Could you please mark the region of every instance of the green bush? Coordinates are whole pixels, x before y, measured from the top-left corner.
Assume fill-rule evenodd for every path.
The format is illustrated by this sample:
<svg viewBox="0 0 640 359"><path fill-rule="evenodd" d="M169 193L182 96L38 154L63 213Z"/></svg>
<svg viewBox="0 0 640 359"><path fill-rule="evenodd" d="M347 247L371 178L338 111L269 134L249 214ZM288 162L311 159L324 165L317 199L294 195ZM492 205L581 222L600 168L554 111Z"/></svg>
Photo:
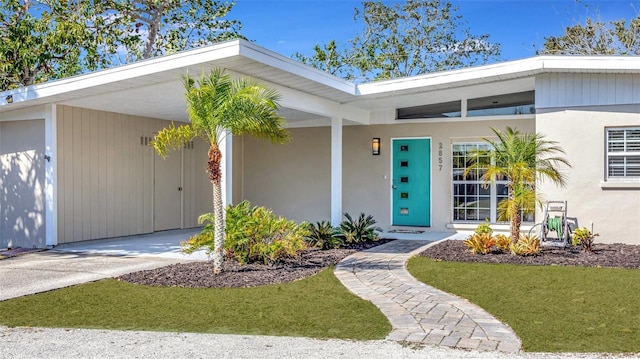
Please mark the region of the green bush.
<svg viewBox="0 0 640 359"><path fill-rule="evenodd" d="M493 229L491 228L489 223L486 221L477 226L475 230L475 233L478 234L482 234L487 233L491 235L493 233Z"/></svg>
<svg viewBox="0 0 640 359"><path fill-rule="evenodd" d="M581 245L584 251L589 252L593 252L593 248L592 248L595 237L600 235L598 233L592 234L590 230L585 227L580 228L576 228L572 235L572 245L576 246Z"/></svg>
<svg viewBox="0 0 640 359"><path fill-rule="evenodd" d="M272 264L289 257L293 257L307 247L304 239L308 234L308 224L297 225L294 221L276 215L270 210L264 207L252 207L249 201L244 201L234 206L228 206L226 210L225 241L225 253L227 257L234 258L241 263L262 262L266 264ZM199 217L199 223L205 224L202 231L185 242L181 243L183 252L190 253L206 246L209 254L214 250L213 238L214 218L213 213L207 213Z"/></svg>
<svg viewBox="0 0 640 359"><path fill-rule="evenodd" d="M492 247L495 243L494 237L492 237L491 233L478 233L476 232L468 237L463 243L471 250L473 254L486 254L490 252Z"/></svg>
<svg viewBox="0 0 640 359"><path fill-rule="evenodd" d="M525 256L536 255L540 253L540 241L538 237L534 235L521 235L517 243L511 243L510 247L512 254L521 256Z"/></svg>
<svg viewBox="0 0 640 359"><path fill-rule="evenodd" d="M309 234L305 237L306 243L310 246L325 249L339 248L344 245L344 239L336 234L340 233L333 227L329 221L321 221L314 224L309 224L308 227Z"/></svg>
<svg viewBox="0 0 640 359"><path fill-rule="evenodd" d="M346 245L353 244L371 242L377 241L379 239L377 233L374 231L378 228L372 226L376 223L372 215L366 216L363 212L355 221L348 213L344 213L346 220L342 221L339 226L339 232L336 236L343 239Z"/></svg>

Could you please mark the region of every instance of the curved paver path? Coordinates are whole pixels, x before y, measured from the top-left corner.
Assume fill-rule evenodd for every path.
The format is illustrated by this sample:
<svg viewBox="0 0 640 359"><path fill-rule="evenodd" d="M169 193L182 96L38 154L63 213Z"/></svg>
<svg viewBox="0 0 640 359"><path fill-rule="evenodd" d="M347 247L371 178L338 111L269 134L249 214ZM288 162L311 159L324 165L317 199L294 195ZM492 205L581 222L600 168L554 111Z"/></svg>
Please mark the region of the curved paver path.
<svg viewBox="0 0 640 359"><path fill-rule="evenodd" d="M346 258L337 265L335 271L336 276L350 291L364 299L369 300L387 316L393 328L386 340L400 341L478 350L494 350L506 352L520 352L521 342L512 329L476 305L466 300L439 290L416 280L405 268L406 261L412 256L420 252L433 243L424 241L404 240L397 240L387 244L354 254Z"/></svg>

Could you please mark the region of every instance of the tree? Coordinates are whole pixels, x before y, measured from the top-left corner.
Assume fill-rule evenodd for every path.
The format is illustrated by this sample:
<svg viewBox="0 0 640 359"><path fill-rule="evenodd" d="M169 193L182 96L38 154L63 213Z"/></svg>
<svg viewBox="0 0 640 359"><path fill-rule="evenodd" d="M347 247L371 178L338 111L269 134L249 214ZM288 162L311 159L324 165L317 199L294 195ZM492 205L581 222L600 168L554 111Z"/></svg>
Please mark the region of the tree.
<svg viewBox="0 0 640 359"><path fill-rule="evenodd" d="M578 24L566 28L564 35L546 37L543 48L536 53L541 54L566 55L640 55L640 16L628 22L624 19L613 21L607 23L587 18L584 25Z"/></svg>
<svg viewBox="0 0 640 359"><path fill-rule="evenodd" d="M115 10L115 14L112 18L118 21L122 31L128 41L124 41L121 45L126 51L123 62L130 62L208 45L218 42L242 37L239 33L242 24L235 20L225 19L235 3L207 0L110 0L105 3L111 10Z"/></svg>
<svg viewBox="0 0 640 359"><path fill-rule="evenodd" d="M109 43L105 36L109 30L102 17L97 16L102 12L102 3L82 0L74 1L60 1L52 0L36 1L0 0L0 91L73 75L85 70L94 70L107 65L108 61L100 52L101 43Z"/></svg>
<svg viewBox="0 0 640 359"><path fill-rule="evenodd" d="M107 68L115 64L121 64L188 49L242 36L238 32L241 27L240 22L224 19L234 4L209 0L48 0L0 0L0 91L66 77L86 72Z"/></svg>
<svg viewBox="0 0 640 359"><path fill-rule="evenodd" d="M323 46L315 45L314 52L310 57L297 53L293 56L302 62L346 79L365 81L411 76L431 72L463 67L487 62L500 54L499 44L490 43L488 35L472 35L466 27L466 23L449 1L434 0L430 1L410 0L389 4L382 1L366 1L362 3L362 10L355 9L354 20L364 23L362 32L349 41L347 48L340 49L334 40Z"/></svg>
<svg viewBox="0 0 640 359"><path fill-rule="evenodd" d="M556 155L565 153L563 149L554 141L545 140L541 134L524 134L508 126L504 132L491 128L498 140L483 138L491 147L490 154L491 163L486 163L486 153L479 152L472 154L470 163L465 172L465 177L472 171L478 169L482 172L481 180L487 183L493 183L497 180L505 180L508 192L508 197L498 204L498 220L510 220L511 240L513 244L519 240L522 214L534 212L536 197L536 181L550 180L554 183L563 187L566 185L566 176L560 172L558 165L564 165L571 167L567 159Z"/></svg>
<svg viewBox="0 0 640 359"><path fill-rule="evenodd" d="M290 138L289 132L283 129L285 119L277 113L279 93L260 84L256 80L243 78L234 81L221 69L213 69L207 77L203 74L198 82L187 75L183 79L186 90L187 112L191 123L175 127L173 124L159 132L154 138L152 145L158 154L164 158L169 151L179 149L196 137L202 138L209 143L207 168L213 191L214 235L214 249L213 254L214 274L221 274L224 255L224 240L225 236L224 211L221 193L222 174L220 165L222 157L220 142L228 132L234 135L245 135L270 140L274 143L286 143Z"/></svg>

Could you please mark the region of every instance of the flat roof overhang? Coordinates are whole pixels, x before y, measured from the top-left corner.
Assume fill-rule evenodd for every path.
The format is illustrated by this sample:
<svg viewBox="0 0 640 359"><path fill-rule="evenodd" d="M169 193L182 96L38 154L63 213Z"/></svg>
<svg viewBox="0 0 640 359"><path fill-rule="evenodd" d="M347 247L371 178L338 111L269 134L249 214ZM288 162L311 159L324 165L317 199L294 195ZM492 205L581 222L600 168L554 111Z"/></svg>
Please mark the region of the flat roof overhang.
<svg viewBox="0 0 640 359"><path fill-rule="evenodd" d="M332 101L341 102L347 97L355 97L356 85L255 45L243 40L235 40L206 47L156 58L114 68L3 92L0 96L0 120L10 112L52 103L168 120L187 121L182 78L186 73L196 78L216 67L226 68L231 74L254 77L264 82L285 88L289 88ZM300 110L282 109L285 113L305 119L315 117ZM9 95L12 99L12 103L6 103Z"/></svg>
<svg viewBox="0 0 640 359"><path fill-rule="evenodd" d="M294 95L282 102L296 105L281 110L289 121L310 121L321 118L328 120L328 112L320 114L307 105L307 101L324 101L319 108L336 105L343 105L356 110L360 117L377 110L384 110L494 95L535 90L535 77L547 73L597 73L640 74L640 56L541 56L507 62L363 84L354 84L243 40L235 40L100 71L0 93L0 120L11 119L11 112L53 103L169 120L186 121L184 93L181 77L187 73L195 77L215 67L224 67L234 74L253 77ZM12 96L13 103L7 103L6 96ZM364 124L369 119L361 119Z"/></svg>

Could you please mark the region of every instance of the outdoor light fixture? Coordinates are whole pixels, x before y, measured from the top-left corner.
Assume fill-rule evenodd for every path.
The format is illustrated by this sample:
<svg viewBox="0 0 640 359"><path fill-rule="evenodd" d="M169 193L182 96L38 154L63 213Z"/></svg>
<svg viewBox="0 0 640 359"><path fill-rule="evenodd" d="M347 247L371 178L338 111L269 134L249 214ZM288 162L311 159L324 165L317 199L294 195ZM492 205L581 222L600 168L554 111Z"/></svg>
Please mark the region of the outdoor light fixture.
<svg viewBox="0 0 640 359"><path fill-rule="evenodd" d="M372 155L379 155L380 153L380 138L373 138L372 141Z"/></svg>
<svg viewBox="0 0 640 359"><path fill-rule="evenodd" d="M11 95L7 95L5 99L8 104L13 103L13 96Z"/></svg>

